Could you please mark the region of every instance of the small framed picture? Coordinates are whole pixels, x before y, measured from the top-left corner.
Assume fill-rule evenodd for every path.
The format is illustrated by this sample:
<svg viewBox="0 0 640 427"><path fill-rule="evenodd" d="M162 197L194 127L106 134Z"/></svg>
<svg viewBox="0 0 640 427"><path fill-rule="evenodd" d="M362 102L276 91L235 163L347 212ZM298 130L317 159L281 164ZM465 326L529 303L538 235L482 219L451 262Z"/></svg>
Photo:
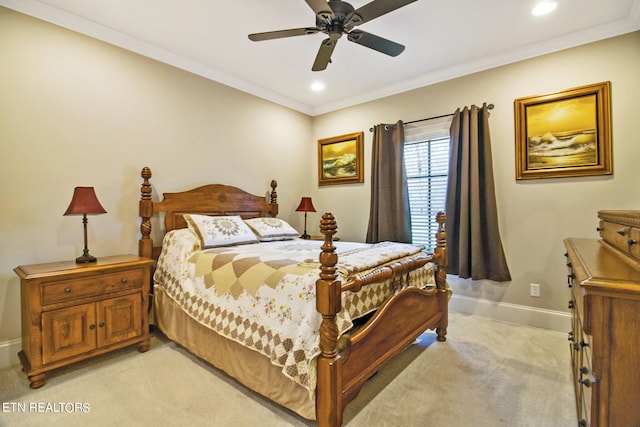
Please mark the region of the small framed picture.
<svg viewBox="0 0 640 427"><path fill-rule="evenodd" d="M596 84L574 88L550 94L519 98L514 101L516 152L516 180L545 178L575 177L595 175L609 175L613 173L612 158L610 95L610 81Z"/></svg>
<svg viewBox="0 0 640 427"><path fill-rule="evenodd" d="M364 158L363 149L364 132L355 133L329 138L318 140L318 182L320 186L325 185L359 183L364 182L363 165Z"/></svg>

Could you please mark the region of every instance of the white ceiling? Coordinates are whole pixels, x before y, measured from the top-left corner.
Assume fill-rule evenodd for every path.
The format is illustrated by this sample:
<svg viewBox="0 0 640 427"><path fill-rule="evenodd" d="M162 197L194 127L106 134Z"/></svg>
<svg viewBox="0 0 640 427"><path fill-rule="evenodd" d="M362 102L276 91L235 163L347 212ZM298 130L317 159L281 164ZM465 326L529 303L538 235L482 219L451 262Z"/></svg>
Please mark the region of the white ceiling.
<svg viewBox="0 0 640 427"><path fill-rule="evenodd" d="M557 0L558 6L554 13L541 17L533 17L529 11L540 0L420 0L362 25L358 28L405 45L407 49L397 57L390 57L341 38L325 71L312 72L311 67L324 34L318 34L257 42L247 39L249 33L315 26L314 13L304 0L30 0L0 0L1 5L138 53L311 115L315 115L501 65L634 31L640 29L640 0ZM323 82L327 89L321 93L311 92L310 85L317 81ZM356 9L370 0L349 0Z"/></svg>

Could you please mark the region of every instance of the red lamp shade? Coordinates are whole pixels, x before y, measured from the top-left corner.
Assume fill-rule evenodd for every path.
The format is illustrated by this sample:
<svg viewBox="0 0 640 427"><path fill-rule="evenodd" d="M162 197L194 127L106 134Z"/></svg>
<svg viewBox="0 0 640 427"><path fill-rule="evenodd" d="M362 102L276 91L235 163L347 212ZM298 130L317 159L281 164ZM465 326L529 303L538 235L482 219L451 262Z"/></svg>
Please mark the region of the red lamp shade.
<svg viewBox="0 0 640 427"><path fill-rule="evenodd" d="M75 187L73 196L71 202L64 215L102 214L106 212L98 200L93 187Z"/></svg>
<svg viewBox="0 0 640 427"><path fill-rule="evenodd" d="M302 198L299 205L296 209L296 211L307 212L316 212L316 211L312 203L312 199L309 197L302 197Z"/></svg>
<svg viewBox="0 0 640 427"><path fill-rule="evenodd" d="M312 203L312 199L309 197L302 197L299 205L296 209L296 211L305 212L304 227L304 233L299 238L306 239L310 239L311 236L307 234L307 212L316 212L316 211Z"/></svg>

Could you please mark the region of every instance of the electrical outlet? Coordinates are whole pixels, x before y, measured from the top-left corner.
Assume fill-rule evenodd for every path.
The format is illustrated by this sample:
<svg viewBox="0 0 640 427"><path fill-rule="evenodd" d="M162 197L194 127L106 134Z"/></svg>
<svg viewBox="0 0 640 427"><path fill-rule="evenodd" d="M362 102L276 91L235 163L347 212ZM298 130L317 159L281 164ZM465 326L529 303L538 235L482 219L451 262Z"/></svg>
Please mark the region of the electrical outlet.
<svg viewBox="0 0 640 427"><path fill-rule="evenodd" d="M540 284L532 283L530 285L530 296L535 297L540 297Z"/></svg>

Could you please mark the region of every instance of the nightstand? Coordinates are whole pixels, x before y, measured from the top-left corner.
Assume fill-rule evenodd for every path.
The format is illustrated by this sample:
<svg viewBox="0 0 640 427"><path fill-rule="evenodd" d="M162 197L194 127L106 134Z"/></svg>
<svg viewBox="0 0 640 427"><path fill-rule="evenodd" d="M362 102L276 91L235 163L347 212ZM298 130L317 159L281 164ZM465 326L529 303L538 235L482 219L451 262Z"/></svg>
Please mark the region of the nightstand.
<svg viewBox="0 0 640 427"><path fill-rule="evenodd" d="M18 354L24 370L28 376L31 388L39 388L45 384L45 372L82 360L135 344L140 352L148 351L150 343L148 313L152 260L132 255L100 257L95 263L77 264L73 261L18 266L14 270L21 280L22 351Z"/></svg>

